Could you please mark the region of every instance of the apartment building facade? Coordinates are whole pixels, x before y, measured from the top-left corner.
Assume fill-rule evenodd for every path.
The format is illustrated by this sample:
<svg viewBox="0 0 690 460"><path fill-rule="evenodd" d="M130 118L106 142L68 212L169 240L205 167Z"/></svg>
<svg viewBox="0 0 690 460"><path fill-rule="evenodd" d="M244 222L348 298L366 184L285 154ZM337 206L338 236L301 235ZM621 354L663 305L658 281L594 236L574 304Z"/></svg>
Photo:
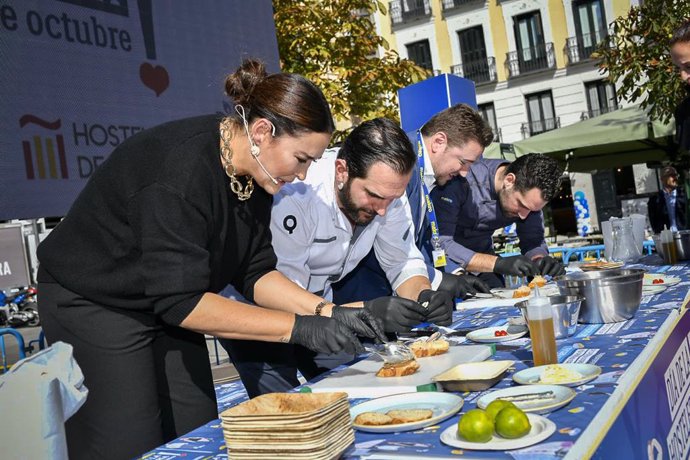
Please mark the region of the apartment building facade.
<svg viewBox="0 0 690 460"><path fill-rule="evenodd" d="M608 25L617 17L626 14L631 7L639 4L640 0L389 0L387 15L378 14L375 18L378 31L401 56L412 60L435 73L451 73L474 81L479 109L493 128L497 142L510 143L614 110L627 103L617 100L615 86L607 81L591 55L596 45L608 36ZM598 221L620 212L620 205L615 198L615 172L607 171L593 181L591 174L570 174L572 190L582 190L592 204L591 216L594 229L598 229ZM650 171L642 165L633 172L643 181L649 181Z"/></svg>

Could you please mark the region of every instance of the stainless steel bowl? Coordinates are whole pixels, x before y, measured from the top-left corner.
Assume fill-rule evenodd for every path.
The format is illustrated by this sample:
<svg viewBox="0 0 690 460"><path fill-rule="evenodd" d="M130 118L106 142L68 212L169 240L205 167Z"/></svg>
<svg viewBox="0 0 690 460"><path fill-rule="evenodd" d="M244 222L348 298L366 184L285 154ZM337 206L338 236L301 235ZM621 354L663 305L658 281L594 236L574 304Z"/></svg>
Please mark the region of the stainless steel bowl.
<svg viewBox="0 0 690 460"><path fill-rule="evenodd" d="M554 330L556 339L566 338L574 334L576 330L582 301L583 297L579 296L565 295L559 295L555 296L548 296L547 298L551 304L552 309ZM517 303L516 305L529 325L527 313L527 307L528 299Z"/></svg>
<svg viewBox="0 0 690 460"><path fill-rule="evenodd" d="M690 230L681 230L683 231L674 232L674 238L678 260L686 260L690 259Z"/></svg>
<svg viewBox="0 0 690 460"><path fill-rule="evenodd" d="M584 298L580 307L579 321L585 323L608 323L624 321L633 317L639 308L642 295L643 278L645 271L641 269L617 269L598 271L569 273L556 282L562 295L578 295Z"/></svg>

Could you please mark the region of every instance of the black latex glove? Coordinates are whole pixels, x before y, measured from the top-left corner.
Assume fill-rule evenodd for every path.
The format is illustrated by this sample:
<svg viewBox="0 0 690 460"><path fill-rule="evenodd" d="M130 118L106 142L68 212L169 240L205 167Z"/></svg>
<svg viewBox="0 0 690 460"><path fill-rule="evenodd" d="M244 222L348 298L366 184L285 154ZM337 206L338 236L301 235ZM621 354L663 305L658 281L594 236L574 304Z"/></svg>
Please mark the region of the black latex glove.
<svg viewBox="0 0 690 460"><path fill-rule="evenodd" d="M504 257L498 257L494 267L494 273L504 275L527 276L533 276L537 274L537 269L536 264L532 262L529 258L523 255L518 256Z"/></svg>
<svg viewBox="0 0 690 460"><path fill-rule="evenodd" d="M418 297L418 302L421 304L427 303L426 309L427 311L426 321L441 326L449 326L452 322L452 315L455 305L454 298L449 292L443 291L423 290Z"/></svg>
<svg viewBox="0 0 690 460"><path fill-rule="evenodd" d="M339 306L334 306L332 310L332 318L336 320L345 326L356 335L372 338L376 338L385 342L386 340L382 321L371 313L363 308L354 308Z"/></svg>
<svg viewBox="0 0 690 460"><path fill-rule="evenodd" d="M457 275L442 272L442 280L437 290L447 292L455 298L465 299L468 295L475 294L478 292L487 293L490 291L489 286L476 276L470 275Z"/></svg>
<svg viewBox="0 0 690 460"><path fill-rule="evenodd" d="M565 274L565 269L564 265L554 258L549 256L546 256L542 258L535 261L538 273L543 275L558 276Z"/></svg>
<svg viewBox="0 0 690 460"><path fill-rule="evenodd" d="M302 345L314 351L328 354L332 354L344 351L350 354L360 354L365 351L362 345L352 332L343 324L333 318L311 315L304 316L296 315L289 343Z"/></svg>
<svg viewBox="0 0 690 460"><path fill-rule="evenodd" d="M389 296L378 298L364 302L364 309L372 314L383 322L385 332L407 332L413 327L426 320L427 310L415 301L399 297Z"/></svg>

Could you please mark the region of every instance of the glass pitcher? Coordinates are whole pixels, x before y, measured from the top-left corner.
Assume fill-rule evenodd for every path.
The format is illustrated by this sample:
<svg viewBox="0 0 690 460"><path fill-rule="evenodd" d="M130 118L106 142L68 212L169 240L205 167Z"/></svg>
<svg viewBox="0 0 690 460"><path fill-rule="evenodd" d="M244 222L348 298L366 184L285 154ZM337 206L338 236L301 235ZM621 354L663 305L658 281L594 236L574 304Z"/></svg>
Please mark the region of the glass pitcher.
<svg viewBox="0 0 690 460"><path fill-rule="evenodd" d="M625 219L611 220L612 232L613 248L611 260L616 261L624 262L624 263L637 261L641 256L641 248L635 242L633 234L633 224L631 219Z"/></svg>

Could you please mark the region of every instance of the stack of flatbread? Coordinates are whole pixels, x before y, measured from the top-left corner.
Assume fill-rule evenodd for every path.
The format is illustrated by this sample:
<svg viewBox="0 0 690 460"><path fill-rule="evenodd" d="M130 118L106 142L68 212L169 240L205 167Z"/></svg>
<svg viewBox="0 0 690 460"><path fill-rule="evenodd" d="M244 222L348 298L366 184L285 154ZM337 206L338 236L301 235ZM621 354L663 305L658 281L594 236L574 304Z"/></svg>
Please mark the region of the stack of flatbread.
<svg viewBox="0 0 690 460"><path fill-rule="evenodd" d="M342 392L312 394L290 393L273 393L260 396L224 411L220 415L229 458L234 459L335 459L354 442L354 434L351 423L347 394Z"/></svg>

